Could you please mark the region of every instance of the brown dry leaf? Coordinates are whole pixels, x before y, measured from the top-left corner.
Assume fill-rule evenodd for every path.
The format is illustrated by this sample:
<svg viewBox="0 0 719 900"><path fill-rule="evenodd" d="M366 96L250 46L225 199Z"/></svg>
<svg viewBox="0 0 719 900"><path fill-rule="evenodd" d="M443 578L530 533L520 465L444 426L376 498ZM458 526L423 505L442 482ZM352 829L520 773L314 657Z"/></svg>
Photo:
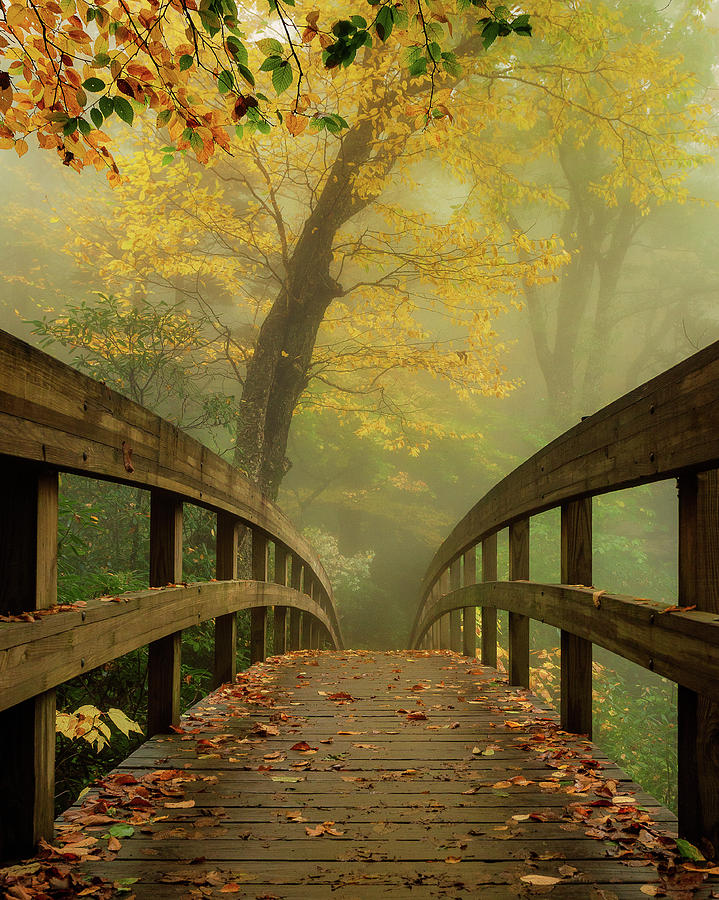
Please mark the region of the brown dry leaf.
<svg viewBox="0 0 719 900"><path fill-rule="evenodd" d="M169 802L164 804L165 808L172 809L186 809L191 808L195 806L195 800L184 800L186 801L173 802Z"/></svg>
<svg viewBox="0 0 719 900"><path fill-rule="evenodd" d="M640 892L648 896L660 896L664 893L659 885L655 884L645 884L640 887Z"/></svg>
<svg viewBox="0 0 719 900"><path fill-rule="evenodd" d="M456 864L461 862L461 857L453 856L447 856L444 861L449 864Z"/></svg>
<svg viewBox="0 0 719 900"><path fill-rule="evenodd" d="M228 882L218 889L220 893L238 893L241 889L239 884L235 882Z"/></svg>
<svg viewBox="0 0 719 900"><path fill-rule="evenodd" d="M536 874L531 875L527 875L521 876L521 881L536 886L553 886L561 882L561 877L548 876Z"/></svg>
<svg viewBox="0 0 719 900"><path fill-rule="evenodd" d="M116 852L120 850L122 846L121 842L115 836L111 836L108 841L107 849L110 851Z"/></svg>

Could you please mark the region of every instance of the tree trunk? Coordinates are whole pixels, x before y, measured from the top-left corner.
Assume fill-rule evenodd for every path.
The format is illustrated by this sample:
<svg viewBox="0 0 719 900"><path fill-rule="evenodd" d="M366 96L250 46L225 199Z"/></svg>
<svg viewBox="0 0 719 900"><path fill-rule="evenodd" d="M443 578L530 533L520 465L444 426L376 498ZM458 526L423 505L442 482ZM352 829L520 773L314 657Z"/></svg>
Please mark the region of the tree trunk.
<svg viewBox="0 0 719 900"><path fill-rule="evenodd" d="M382 127L382 116L362 118L343 138L339 153L324 183L318 191L316 203L290 255L283 284L260 330L252 358L248 366L242 395L235 453L235 461L270 499L276 499L282 479L289 467L286 451L291 420L300 397L310 378L312 357L319 329L331 301L343 294L343 288L331 275L334 241L339 229L371 201L369 195L355 193L355 179L361 168L376 152L375 138ZM387 169L394 163L394 157L383 160Z"/></svg>

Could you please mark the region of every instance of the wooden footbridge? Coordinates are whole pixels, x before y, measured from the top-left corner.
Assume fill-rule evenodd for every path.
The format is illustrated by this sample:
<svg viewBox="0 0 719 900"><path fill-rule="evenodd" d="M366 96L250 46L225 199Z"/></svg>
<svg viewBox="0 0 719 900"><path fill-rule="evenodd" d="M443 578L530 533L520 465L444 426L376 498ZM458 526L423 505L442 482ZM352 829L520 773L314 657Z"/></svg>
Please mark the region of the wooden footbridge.
<svg viewBox="0 0 719 900"><path fill-rule="evenodd" d="M424 579L408 650L390 653L344 650L330 583L314 551L280 512L223 460L143 408L8 335L0 336L0 450L5 488L0 526L0 718L3 732L0 772L0 896L6 898L133 897L362 898L385 897L516 897L547 893L566 898L717 897L719 833L719 345L713 345L585 420L521 465L475 505L438 549ZM151 491L149 590L58 610L56 606L58 472L134 485ZM66 680L149 644L149 740L53 823L55 688ZM658 804L591 743L591 653L594 642L678 683L679 820ZM679 598L674 609L592 588L591 496L669 477L679 479ZM179 706L181 630L212 618L215 623L215 691L180 718ZM201 584L182 583L182 508L188 502L217 513L217 580ZM561 708L558 716L529 693L529 620L542 620L561 628ZM529 581L530 517L553 507L561 507L561 584L540 584ZM236 673L236 611L250 609L252 668ZM496 609L509 610L509 678L497 674ZM509 527L510 581L497 582L496 534ZM252 580L238 579L238 543L250 531ZM481 610L481 662L476 659L477 609ZM267 647L268 615L272 620L273 647Z"/></svg>

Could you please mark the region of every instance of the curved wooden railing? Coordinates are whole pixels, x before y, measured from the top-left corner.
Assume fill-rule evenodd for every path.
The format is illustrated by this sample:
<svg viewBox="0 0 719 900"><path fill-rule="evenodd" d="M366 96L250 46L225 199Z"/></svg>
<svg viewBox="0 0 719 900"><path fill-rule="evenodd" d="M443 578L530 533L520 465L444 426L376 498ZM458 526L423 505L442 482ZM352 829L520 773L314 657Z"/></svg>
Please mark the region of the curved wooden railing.
<svg viewBox="0 0 719 900"><path fill-rule="evenodd" d="M496 608L509 611L509 682L529 687L529 619L538 619L561 628L561 725L568 731L592 734L592 646L593 642L678 683L679 821L681 833L696 843L707 840L719 850L719 522L719 341L605 407L553 441L508 475L472 507L438 549L424 577L421 597L409 646L446 647L476 655L476 606L481 606L481 659L484 664L496 666ZM691 609L668 611L660 604L592 589L592 496L673 477L679 480L679 606ZM530 517L556 506L561 508L561 585L551 585L529 582ZM509 583L497 582L497 532L509 527ZM481 547L481 578L477 579L477 547Z"/></svg>
<svg viewBox="0 0 719 900"><path fill-rule="evenodd" d="M274 652L319 646L321 640L343 647L330 582L314 550L279 510L227 462L155 414L10 335L0 332L0 477L3 483L0 517L0 614L12 616L55 605L57 597L58 473L64 471L150 490L150 590L121 595L118 602L89 601L85 607L30 621L0 622L0 723L4 733L0 772L0 858L9 858L30 851L39 838L52 835L54 791L55 686L139 647L149 645L148 690L148 732L164 732L179 720L181 629L215 619L214 683L221 684L236 675L236 611L251 609L250 661L266 658L267 608L274 607ZM182 585L182 503L197 504L217 514L216 582ZM244 528L251 532L252 580L238 580L238 545ZM268 572L269 546L274 544L274 572Z"/></svg>

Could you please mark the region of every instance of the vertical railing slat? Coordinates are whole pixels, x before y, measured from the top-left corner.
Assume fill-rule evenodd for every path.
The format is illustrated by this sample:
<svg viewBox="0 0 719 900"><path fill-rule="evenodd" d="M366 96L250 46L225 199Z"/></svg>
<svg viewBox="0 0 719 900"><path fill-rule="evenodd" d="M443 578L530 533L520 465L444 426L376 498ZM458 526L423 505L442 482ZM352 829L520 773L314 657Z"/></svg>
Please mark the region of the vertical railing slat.
<svg viewBox="0 0 719 900"><path fill-rule="evenodd" d="M462 651L465 656L472 658L476 657L476 606L463 608L462 638ZM467 587L476 583L476 547L472 547L464 553L462 578L463 586Z"/></svg>
<svg viewBox="0 0 719 900"><path fill-rule="evenodd" d="M237 614L233 612L215 618L215 635L213 681L214 687L234 680L237 673ZM238 576L238 555L239 535L241 524L237 517L222 511L217 514L216 531L216 580L236 580Z"/></svg>
<svg viewBox="0 0 719 900"><path fill-rule="evenodd" d="M288 648L291 652L300 649L301 631L301 612L299 609L292 607L289 613ZM294 590L300 591L302 583L302 564L300 559L296 554L292 554L291 577L291 585Z"/></svg>
<svg viewBox="0 0 719 900"><path fill-rule="evenodd" d="M250 663L263 662L266 657L267 629L267 608L263 606L250 609ZM268 578L268 555L269 543L267 534L258 528L252 528L252 577L254 581L267 582Z"/></svg>
<svg viewBox="0 0 719 900"><path fill-rule="evenodd" d="M509 683L529 688L529 617L525 615L509 612ZM529 580L529 518L525 517L509 525L509 580Z"/></svg>
<svg viewBox="0 0 719 900"><path fill-rule="evenodd" d="M678 690L678 805L679 833L713 858L719 853L719 721L719 701L714 694L701 694L679 685ZM699 610L719 614L719 473L716 469L705 473L684 475L679 480L679 565L678 604L696 606Z"/></svg>
<svg viewBox="0 0 719 900"><path fill-rule="evenodd" d="M495 608L483 606L481 612L481 664L497 668L497 612ZM482 540L482 582L495 582L497 578L497 537L496 533Z"/></svg>
<svg viewBox="0 0 719 900"><path fill-rule="evenodd" d="M148 735L167 733L172 725L178 724L180 715L181 641L181 632L177 631L151 643L148 649ZM176 495L156 489L151 492L150 533L150 567L149 580L151 588L182 582L182 534L183 512L182 502ZM173 614L168 608L168 618Z"/></svg>
<svg viewBox="0 0 719 900"><path fill-rule="evenodd" d="M562 630L560 637L561 692L560 719L562 728L567 731L592 736L592 642ZM582 499L563 504L561 508L561 583L566 584L579 584L587 586L592 585L592 497Z"/></svg>
<svg viewBox="0 0 719 900"><path fill-rule="evenodd" d="M462 640L461 631L462 613L460 609L455 609L450 612L450 648L454 651L460 653L462 650ZM459 589L461 585L461 558L459 557L451 563L449 570L449 590L454 591Z"/></svg>
<svg viewBox="0 0 719 900"><path fill-rule="evenodd" d="M273 630L273 652L277 655L285 654L287 647L287 607L283 605L275 605L274 609ZM274 582L283 585L288 585L288 568L290 555L287 547L279 542L275 542Z"/></svg>
<svg viewBox="0 0 719 900"><path fill-rule="evenodd" d="M18 462L4 461L3 508L0 513L0 612L13 615L53 605L57 599L57 554L58 476L55 472ZM54 813L55 714L55 689L42 693L0 713L0 727L4 736L0 753L0 860L30 855L39 839L52 840Z"/></svg>

